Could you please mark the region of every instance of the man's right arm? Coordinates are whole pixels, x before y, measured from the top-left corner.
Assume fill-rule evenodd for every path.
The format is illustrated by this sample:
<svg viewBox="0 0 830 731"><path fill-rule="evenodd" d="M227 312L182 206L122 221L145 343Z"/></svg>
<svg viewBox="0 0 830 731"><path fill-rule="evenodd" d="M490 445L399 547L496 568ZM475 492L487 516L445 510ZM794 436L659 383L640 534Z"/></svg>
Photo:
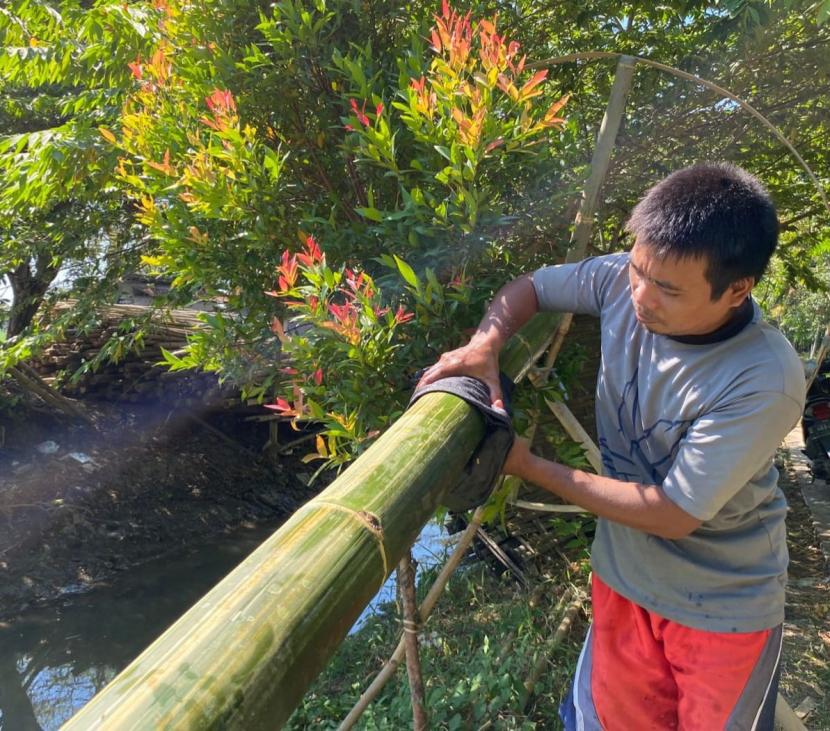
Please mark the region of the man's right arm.
<svg viewBox="0 0 830 731"><path fill-rule="evenodd" d="M539 308L532 274L527 274L508 283L498 291L481 321L476 332L467 345L442 354L438 362L426 370L418 385L423 386L445 377L463 375L478 377L489 387L493 404L501 406L502 397L499 379L498 356L505 342L537 313Z"/></svg>

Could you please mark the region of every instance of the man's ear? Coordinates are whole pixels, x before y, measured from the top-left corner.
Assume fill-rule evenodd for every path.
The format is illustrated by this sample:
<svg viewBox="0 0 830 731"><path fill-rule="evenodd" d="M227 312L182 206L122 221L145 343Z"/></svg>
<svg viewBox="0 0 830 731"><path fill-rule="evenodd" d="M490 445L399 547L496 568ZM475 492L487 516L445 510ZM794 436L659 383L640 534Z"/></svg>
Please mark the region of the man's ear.
<svg viewBox="0 0 830 731"><path fill-rule="evenodd" d="M750 293L755 284L755 277L745 277L734 281L729 285L725 293L729 300L730 306L735 307L740 305Z"/></svg>

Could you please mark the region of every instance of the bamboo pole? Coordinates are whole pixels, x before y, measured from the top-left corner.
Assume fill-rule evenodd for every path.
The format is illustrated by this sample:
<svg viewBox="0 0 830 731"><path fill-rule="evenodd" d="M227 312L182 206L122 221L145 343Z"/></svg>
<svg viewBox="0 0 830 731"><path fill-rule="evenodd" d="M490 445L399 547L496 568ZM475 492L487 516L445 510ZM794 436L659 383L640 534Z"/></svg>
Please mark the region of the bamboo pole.
<svg viewBox="0 0 830 731"><path fill-rule="evenodd" d="M793 155L807 174L820 197L825 208L830 212L830 202L818 178L787 137L771 122L751 105L721 86L698 76L642 56L627 57L632 58L635 62L649 66L702 86L733 101L757 120L773 134L775 138L785 146ZM591 60L616 58L621 60L624 56L618 52L586 51L547 59L527 64L527 69L548 68L554 65L582 60Z"/></svg>
<svg viewBox="0 0 830 731"><path fill-rule="evenodd" d="M453 395L427 393L322 493L299 509L283 526L160 637L67 723L64 729L138 730L211 728L256 730L278 728L287 718L362 611L437 508L445 492L454 484L484 433L482 419L474 409ZM501 368L514 380L526 371L548 345L556 318L538 315L506 349Z"/></svg>
<svg viewBox="0 0 830 731"><path fill-rule="evenodd" d="M574 221L574 228L568 253L565 262L570 263L584 259L591 236L594 215L601 187L606 177L620 124L624 113L626 100L632 84L635 62L634 57L622 55L618 59L613 85L597 138L591 162L590 173L583 190L579 208ZM573 313L565 313L561 319L554 339L538 377L541 382L545 381L556 359L573 320Z"/></svg>
<svg viewBox="0 0 830 731"><path fill-rule="evenodd" d="M426 622L451 576L457 567L475 537L483 518L483 508L479 507L475 512L452 554L428 592L427 596L419 608L419 614L423 622ZM395 673L405 653L405 640L402 635L394 652L367 689L362 694L355 705L339 725L336 731L350 731L365 710Z"/></svg>
<svg viewBox="0 0 830 731"><path fill-rule="evenodd" d="M403 636L405 644L406 664L409 683L413 716L413 731L426 731L428 725L423 682L419 655L418 634L420 623L416 604L415 587L415 571L412 558L411 551L407 551L398 566L398 580L401 598L403 621Z"/></svg>

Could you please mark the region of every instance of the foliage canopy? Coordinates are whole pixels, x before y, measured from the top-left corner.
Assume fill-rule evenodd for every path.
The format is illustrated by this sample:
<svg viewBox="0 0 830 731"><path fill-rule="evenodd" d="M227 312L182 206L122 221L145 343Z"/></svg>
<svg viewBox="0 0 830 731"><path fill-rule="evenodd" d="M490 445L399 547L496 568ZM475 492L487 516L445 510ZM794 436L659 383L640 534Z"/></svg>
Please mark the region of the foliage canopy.
<svg viewBox="0 0 830 731"><path fill-rule="evenodd" d="M735 0L712 2L469 2L454 8L415 0L401 5L375 1L138 0L134 2L14 0L0 11L0 269L13 289L0 368L26 357L69 325L90 327L98 304L114 299L120 278L136 271L173 282L169 292L154 302L161 309L207 299L215 305L185 354L168 354L169 366L212 368L287 414L323 420L328 436L318 442L318 456L338 462L348 458L405 404L408 375L443 349L458 344L496 287L521 270L561 258L612 78L609 62L560 64L547 71L529 70L527 63L580 51L607 50L646 56L715 81L751 103L781 129L829 187L828 55L830 2ZM624 247L623 223L631 206L648 186L672 170L699 159L730 159L760 176L772 191L785 226L780 253L761 295L762 303L802 347L824 323L827 279L830 227L816 191L784 148L735 105L682 81L642 67L637 74L597 220L596 251ZM149 319L132 323L129 338L102 354L116 357L148 328ZM70 295L78 303L58 316L50 311L50 301Z"/></svg>

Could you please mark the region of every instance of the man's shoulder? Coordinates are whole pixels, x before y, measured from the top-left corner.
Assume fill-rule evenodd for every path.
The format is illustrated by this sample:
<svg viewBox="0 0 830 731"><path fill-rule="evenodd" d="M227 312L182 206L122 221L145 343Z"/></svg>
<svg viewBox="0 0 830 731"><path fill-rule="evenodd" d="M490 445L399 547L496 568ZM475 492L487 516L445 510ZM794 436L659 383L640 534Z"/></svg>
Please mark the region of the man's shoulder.
<svg viewBox="0 0 830 731"><path fill-rule="evenodd" d="M805 385L803 365L796 351L784 335L775 327L763 319L759 315L736 340L736 356L741 362L744 373L754 381L755 387L761 390L781 393L799 402L804 398Z"/></svg>
<svg viewBox="0 0 830 731"><path fill-rule="evenodd" d="M590 257L577 262L554 265L539 268L533 274L533 282L540 311L565 311L583 314L600 315L610 297L613 300L628 287L627 267L628 263L628 254L623 253Z"/></svg>
<svg viewBox="0 0 830 731"><path fill-rule="evenodd" d="M627 268L631 254L627 252L620 252L604 254L600 254L587 257L581 262L593 266L613 269L619 271Z"/></svg>

